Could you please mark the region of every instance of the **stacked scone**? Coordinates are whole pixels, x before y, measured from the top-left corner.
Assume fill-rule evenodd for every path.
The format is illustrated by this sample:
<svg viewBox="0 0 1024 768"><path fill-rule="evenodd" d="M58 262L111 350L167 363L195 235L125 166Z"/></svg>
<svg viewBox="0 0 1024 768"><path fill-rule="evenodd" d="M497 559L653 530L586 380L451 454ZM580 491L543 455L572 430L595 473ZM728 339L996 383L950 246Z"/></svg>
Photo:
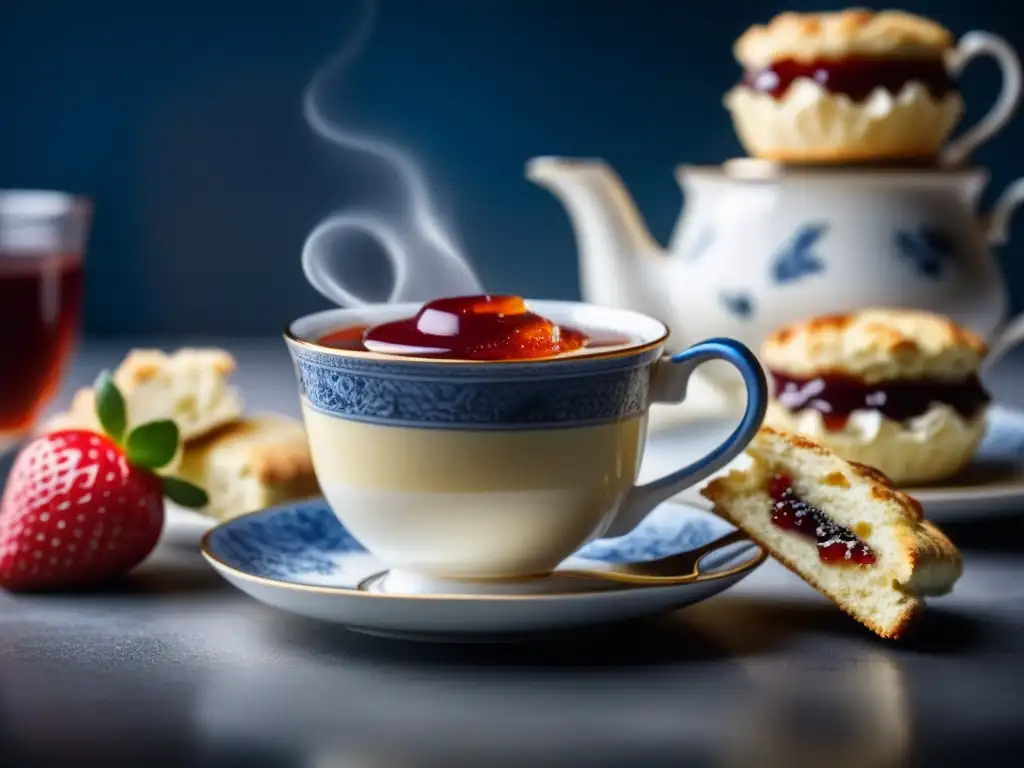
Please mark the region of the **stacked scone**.
<svg viewBox="0 0 1024 768"><path fill-rule="evenodd" d="M782 13L767 25L751 27L736 41L733 52L745 71L742 81L728 93L725 102L744 148L755 157L790 163L851 163L867 161L932 161L962 115L964 105L945 63L954 43L949 31L930 19L898 11L875 12L857 9L827 13Z"/></svg>
<svg viewBox="0 0 1024 768"><path fill-rule="evenodd" d="M734 523L771 552L774 557L838 604L843 609L882 637L900 637L924 605L923 598L948 593L962 572L962 561L954 545L934 525L924 520L921 507L912 497L894 489L888 479L877 470L845 460L810 440L764 427L748 448L751 466L712 481L701 493L714 503L715 512Z"/></svg>
<svg viewBox="0 0 1024 768"><path fill-rule="evenodd" d="M987 348L978 335L959 327L948 318L921 311L898 309L870 309L843 315L818 317L777 329L765 342L760 353L774 388L765 423L778 429L803 435L849 460L877 468L899 486L927 483L954 475L968 464L984 434L989 397L977 376Z"/></svg>
<svg viewBox="0 0 1024 768"><path fill-rule="evenodd" d="M237 366L231 354L219 349L182 349L170 355L158 350L131 350L112 375L125 400L129 426L166 418L177 423L184 446L180 456L165 470L206 489L210 504L199 512L223 520L283 502L319 495L304 429L300 422L275 414L245 415L241 394L229 381ZM60 429L100 429L95 413L95 394L90 387L77 391L67 412L55 415L44 427L48 432Z"/></svg>

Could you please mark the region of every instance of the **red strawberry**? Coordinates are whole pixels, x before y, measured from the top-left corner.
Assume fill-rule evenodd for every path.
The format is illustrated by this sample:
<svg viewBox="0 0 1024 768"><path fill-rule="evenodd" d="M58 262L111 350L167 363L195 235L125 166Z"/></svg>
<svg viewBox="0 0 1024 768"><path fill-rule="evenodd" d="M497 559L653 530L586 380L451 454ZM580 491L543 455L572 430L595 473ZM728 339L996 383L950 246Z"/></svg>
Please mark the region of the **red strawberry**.
<svg viewBox="0 0 1024 768"><path fill-rule="evenodd" d="M83 430L67 430L44 435L30 442L15 459L0 506L0 587L12 590L36 590L80 586L120 576L142 561L154 549L162 529L164 494L187 506L203 506L206 502L205 492L178 479L160 476L151 471L169 463L177 452L178 430L173 421L150 422L131 431L121 445L125 424L124 402L108 374L101 374L96 384L98 414L107 436Z"/></svg>

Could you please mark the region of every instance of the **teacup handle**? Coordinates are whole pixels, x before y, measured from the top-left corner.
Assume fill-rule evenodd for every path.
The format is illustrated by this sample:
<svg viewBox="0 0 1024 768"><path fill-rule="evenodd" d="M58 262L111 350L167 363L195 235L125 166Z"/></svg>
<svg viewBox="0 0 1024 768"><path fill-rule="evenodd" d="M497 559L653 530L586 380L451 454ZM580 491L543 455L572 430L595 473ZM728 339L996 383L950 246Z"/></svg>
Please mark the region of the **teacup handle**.
<svg viewBox="0 0 1024 768"><path fill-rule="evenodd" d="M655 481L631 488L618 513L602 536L606 538L624 535L632 530L658 505L724 467L742 452L760 428L766 411L768 392L765 376L755 356L745 345L732 339L714 338L695 345L675 355L659 359L652 372L650 395L651 402L681 402L685 397L688 383L696 368L707 361L721 360L731 363L742 375L747 395L745 411L739 425L723 443L706 455L689 465Z"/></svg>
<svg viewBox="0 0 1024 768"><path fill-rule="evenodd" d="M421 302L445 296L472 295L485 293L474 272L443 233L423 224L417 225L415 233L403 233L374 214L362 212L348 212L331 216L319 224L305 241L301 257L303 271L309 283L328 300L349 308L364 306L373 302L345 287L353 283L330 267L329 252L341 249L346 238L362 235L377 242L393 269L393 285L386 301L390 303Z"/></svg>
<svg viewBox="0 0 1024 768"><path fill-rule="evenodd" d="M941 163L949 165L960 165L968 159L975 149L1001 130L1011 117L1019 104L1022 90L1022 70L1020 61L1013 47L1002 38L987 32L973 31L963 36L949 58L948 65L952 74L957 77L971 60L981 55L988 55L995 59L1000 68L1002 76L1002 87L996 102L982 119L944 149L941 154Z"/></svg>

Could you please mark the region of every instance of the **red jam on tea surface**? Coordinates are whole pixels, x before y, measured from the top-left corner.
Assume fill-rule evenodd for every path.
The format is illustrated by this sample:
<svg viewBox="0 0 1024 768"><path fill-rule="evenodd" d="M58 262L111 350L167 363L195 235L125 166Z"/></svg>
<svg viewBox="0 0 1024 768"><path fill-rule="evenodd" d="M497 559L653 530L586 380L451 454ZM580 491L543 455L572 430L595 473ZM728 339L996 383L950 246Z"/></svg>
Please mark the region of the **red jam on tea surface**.
<svg viewBox="0 0 1024 768"><path fill-rule="evenodd" d="M853 412L859 410L876 410L892 421L902 422L923 414L935 403L943 403L953 408L967 420L975 416L989 403L990 398L976 375L957 381L914 379L884 381L870 384L852 377L839 375L825 375L810 377L796 377L770 370L776 398L782 406L793 412L808 409L820 411L826 428L833 430L842 429Z"/></svg>
<svg viewBox="0 0 1024 768"><path fill-rule="evenodd" d="M876 556L869 546L847 528L835 522L817 507L797 497L792 486L792 479L779 473L769 480L768 492L774 503L770 514L773 524L780 529L792 531L816 542L820 560L826 564L835 565L843 564L870 565L875 562Z"/></svg>
<svg viewBox="0 0 1024 768"><path fill-rule="evenodd" d="M742 83L751 90L769 94L777 99L782 98L796 79L805 78L814 81L830 93L846 95L855 102L862 102L879 86L895 96L910 82L919 82L927 88L933 97L938 100L955 90L955 85L942 60L937 58L917 59L866 58L849 57L840 59L822 59L804 62L790 59L779 60L760 70L746 72Z"/></svg>
<svg viewBox="0 0 1024 768"><path fill-rule="evenodd" d="M467 361L509 361L548 358L588 348L629 343L629 337L607 332L590 332L559 325L529 310L521 297L480 295L439 299L425 304L415 316L367 328L348 328L330 333L320 339L318 343L336 348L386 351L394 354Z"/></svg>

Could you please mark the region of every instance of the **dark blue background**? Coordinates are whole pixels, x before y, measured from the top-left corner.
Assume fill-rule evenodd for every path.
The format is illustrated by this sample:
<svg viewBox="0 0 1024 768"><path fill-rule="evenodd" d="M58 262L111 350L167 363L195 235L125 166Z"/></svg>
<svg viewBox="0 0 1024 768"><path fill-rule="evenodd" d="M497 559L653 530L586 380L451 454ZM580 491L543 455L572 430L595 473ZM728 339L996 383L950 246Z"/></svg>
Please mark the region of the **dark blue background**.
<svg viewBox="0 0 1024 768"><path fill-rule="evenodd" d="M142 3L70 0L6 0L0 7L0 184L9 187L58 187L94 195L98 209L89 255L86 325L89 332L276 332L287 319L325 305L301 277L298 252L307 232L326 214L360 200L371 187L377 198L395 195L394 180L374 166L330 147L309 132L299 112L302 88L350 30L361 4L348 0L152 0ZM740 71L731 54L732 41L748 24L769 19L780 7L771 2L723 0L383 0L370 44L335 92L352 126L376 132L406 146L421 160L439 201L489 288L541 297L577 297L575 247L567 218L553 197L523 179L524 160L536 154L597 155L610 160L625 178L656 236L666 238L679 211L680 195L671 174L675 162L716 163L741 153L721 99ZM976 28L998 32L1024 52L1024 6L1003 0L907 0L901 6L935 15L958 34ZM1024 170L1022 116L974 158L994 171L986 202ZM990 105L999 83L993 63L977 63L964 77L970 122ZM1012 245L999 254L1015 287L1015 306L1024 302L1024 273ZM843 6L789 1L789 10Z"/></svg>

